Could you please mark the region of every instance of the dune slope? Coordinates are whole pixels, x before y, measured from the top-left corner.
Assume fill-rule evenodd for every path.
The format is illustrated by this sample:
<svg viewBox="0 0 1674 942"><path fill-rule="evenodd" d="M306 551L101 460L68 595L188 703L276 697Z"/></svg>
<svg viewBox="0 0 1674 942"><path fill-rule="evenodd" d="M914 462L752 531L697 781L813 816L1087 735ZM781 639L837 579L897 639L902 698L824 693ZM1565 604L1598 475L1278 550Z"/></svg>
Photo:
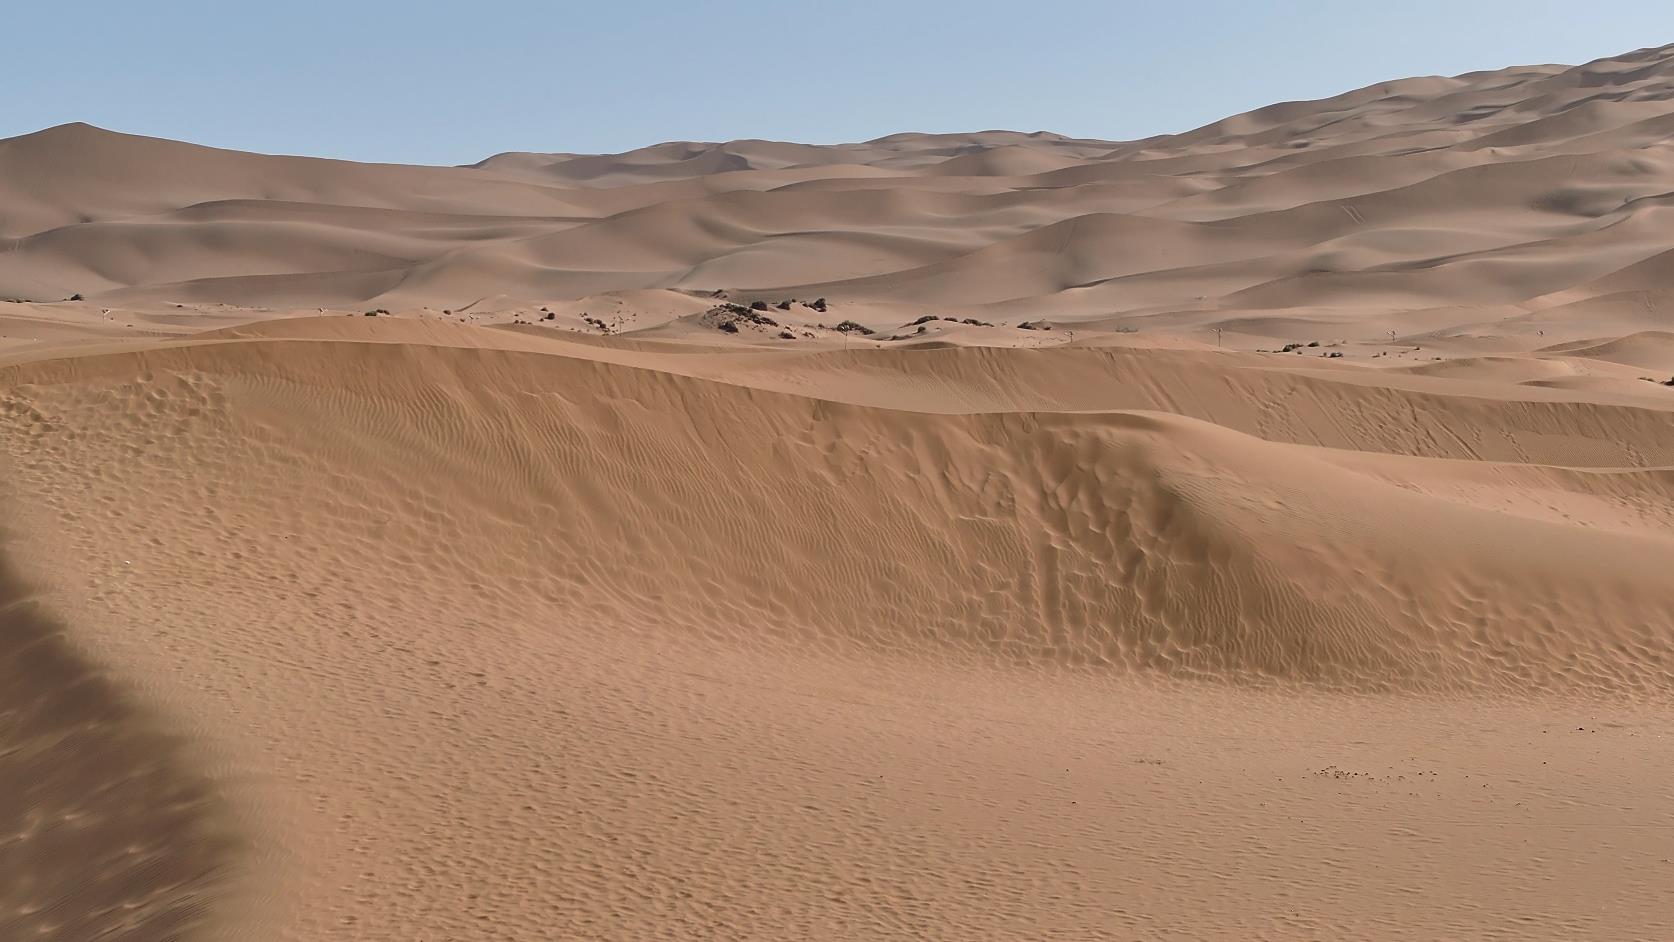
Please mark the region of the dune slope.
<svg viewBox="0 0 1674 942"><path fill-rule="evenodd" d="M86 659L64 627L46 613L0 557L0 789L1 867L9 875L0 896L0 934L7 938L175 938L212 925L211 903L225 888L238 847L208 778L195 769L186 749L115 681Z"/></svg>
<svg viewBox="0 0 1674 942"><path fill-rule="evenodd" d="M0 296L252 304L464 307L488 296L548 304L622 290L673 289L832 297L859 303L954 307L1000 317L1167 318L1189 309L1210 320L1253 309L1416 310L1449 304L1547 306L1645 286L1668 252L1674 47L1656 47L1575 67L1543 66L1383 83L1325 100L1279 104L1188 132L1132 142L1087 141L1046 134L899 135L861 144L818 146L760 141L662 144L619 155L501 154L465 168L406 167L235 153L69 125L0 142Z"/></svg>

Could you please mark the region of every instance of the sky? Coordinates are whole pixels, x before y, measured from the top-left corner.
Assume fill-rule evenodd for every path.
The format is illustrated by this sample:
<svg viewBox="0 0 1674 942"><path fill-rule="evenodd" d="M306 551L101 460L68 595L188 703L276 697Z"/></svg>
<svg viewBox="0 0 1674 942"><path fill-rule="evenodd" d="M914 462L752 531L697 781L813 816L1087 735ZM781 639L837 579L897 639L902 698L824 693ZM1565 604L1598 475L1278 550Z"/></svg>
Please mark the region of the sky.
<svg viewBox="0 0 1674 942"><path fill-rule="evenodd" d="M449 3L293 0L282 2L3 2L8 43L0 67L0 138L71 122L242 150L408 163L465 164L501 151L615 152L664 141L761 138L819 143L864 140L902 131L1044 130L1116 141L1181 131L1273 102L1317 98L1388 79L1551 62L1577 63L1674 41L1674 5L1661 0L1614 0L1594 5L1536 0L1404 0L1400 2L1175 2L868 0L817 3L798 0L622 0L582 3L488 0Z"/></svg>

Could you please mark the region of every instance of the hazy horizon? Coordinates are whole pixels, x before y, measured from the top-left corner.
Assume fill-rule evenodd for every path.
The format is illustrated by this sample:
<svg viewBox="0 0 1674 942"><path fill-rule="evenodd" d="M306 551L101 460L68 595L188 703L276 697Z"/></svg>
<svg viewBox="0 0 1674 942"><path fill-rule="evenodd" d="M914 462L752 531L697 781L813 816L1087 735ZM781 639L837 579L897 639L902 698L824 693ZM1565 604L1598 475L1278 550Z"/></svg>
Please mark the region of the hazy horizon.
<svg viewBox="0 0 1674 942"><path fill-rule="evenodd" d="M92 19L41 7L15 12L20 34L63 38L76 52L66 59L63 43L27 43L11 60L25 90L0 109L0 138L74 122L229 149L384 162L458 166L508 151L615 153L671 141L777 140L824 144L867 141L901 132L1048 131L1074 137L1129 140L1182 131L1272 103L1323 98L1399 76L1450 75L1543 63L1577 64L1645 47L1649 3L1632 3L1612 17L1578 22L1559 5L1497 1L1464 7L1428 2L1346 15L1331 5L1297 1L1259 11L1223 1L1204 6L1187 33L1166 12L1076 1L1034 6L1024 19L993 3L856 4L837 18L812 5L741 2L695 10L664 3L637 10L551 10L520 0L487 4L469 20L381 1L340 6L304 0L277 10L228 9L205 3L178 4L165 11L117 8ZM1433 31L1426 11L1448 17L1449 30Z"/></svg>

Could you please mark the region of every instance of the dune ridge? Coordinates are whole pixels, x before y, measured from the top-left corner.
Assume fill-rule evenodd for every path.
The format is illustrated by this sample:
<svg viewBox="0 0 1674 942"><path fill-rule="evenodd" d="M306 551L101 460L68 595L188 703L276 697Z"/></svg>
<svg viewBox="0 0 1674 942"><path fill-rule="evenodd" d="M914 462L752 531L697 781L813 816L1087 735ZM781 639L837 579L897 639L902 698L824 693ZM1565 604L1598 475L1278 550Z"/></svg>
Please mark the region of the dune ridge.
<svg viewBox="0 0 1674 942"><path fill-rule="evenodd" d="M289 339L216 341L30 364L0 371L8 385L41 391L10 411L30 417L16 433L40 439L54 412L86 409L54 394L90 386L134 421L170 429L149 453L191 467L207 401L311 429L334 450L357 455L358 472L414 494L420 468L454 489L438 506L469 498L489 513L590 548L586 559L544 541L537 552L581 598L601 590L622 623L705 631L753 624L796 643L907 651L935 641L958 655L1381 687L1591 686L1665 689L1674 679L1674 654L1658 642L1673 605L1662 586L1669 516L1636 522L1607 510L1618 499L1666 508L1674 481L1674 412L1576 402L1495 402L1477 424L1454 397L1390 398L1390 391L1325 386L1324 404L1258 412L1243 403L1281 399L1267 373L1247 395L1203 354L1188 358L1190 382L1152 361L1119 372L1094 350L1103 388L1084 381L1075 412L1016 409L938 414L796 396L749 385L751 372L724 383L575 356L477 347ZM1023 373L1059 381L1080 350L1028 355ZM1594 470L1576 462L1595 437L1618 443ZM1467 550L1437 547L1431 532L1471 532ZM1362 410L1352 425L1316 426L1316 416L1348 413L1350 401ZM984 384L1005 373L988 358L970 374ZM1011 375L1002 388L1015 396L1030 385ZM60 460L51 447L34 450L37 463ZM1485 462L1492 451L1518 454L1520 461ZM1133 385L1168 394L1134 401ZM958 587L987 586L979 604ZM647 568L640 555L680 562Z"/></svg>
<svg viewBox="0 0 1674 942"><path fill-rule="evenodd" d="M1297 307L1422 309L1444 303L1515 304L1531 310L1644 285L1674 246L1666 235L1674 47L1658 47L1573 67L1531 67L1384 83L1323 100L1276 105L1187 132L1130 142L1087 141L1046 134L899 135L860 144L820 146L761 141L662 144L618 155L502 154L463 168L409 167L237 153L68 125L0 142L0 294L48 301L77 293L110 300L460 307L490 296L546 303L629 290L729 290L739 293L823 294L871 304L940 305L1005 318L1049 308L1057 318L1102 319Z"/></svg>

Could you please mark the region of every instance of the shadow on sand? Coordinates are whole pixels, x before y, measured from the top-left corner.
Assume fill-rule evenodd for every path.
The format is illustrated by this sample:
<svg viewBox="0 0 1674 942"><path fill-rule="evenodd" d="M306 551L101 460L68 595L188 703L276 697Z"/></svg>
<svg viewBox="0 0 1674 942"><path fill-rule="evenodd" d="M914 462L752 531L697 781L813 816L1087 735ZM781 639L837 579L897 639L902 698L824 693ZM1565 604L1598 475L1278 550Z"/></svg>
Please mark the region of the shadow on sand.
<svg viewBox="0 0 1674 942"><path fill-rule="evenodd" d="M204 923L213 892L223 883L236 849L207 779L191 772L177 740L165 733L109 678L74 648L61 625L41 608L0 553L0 939L157 940L188 938Z"/></svg>

